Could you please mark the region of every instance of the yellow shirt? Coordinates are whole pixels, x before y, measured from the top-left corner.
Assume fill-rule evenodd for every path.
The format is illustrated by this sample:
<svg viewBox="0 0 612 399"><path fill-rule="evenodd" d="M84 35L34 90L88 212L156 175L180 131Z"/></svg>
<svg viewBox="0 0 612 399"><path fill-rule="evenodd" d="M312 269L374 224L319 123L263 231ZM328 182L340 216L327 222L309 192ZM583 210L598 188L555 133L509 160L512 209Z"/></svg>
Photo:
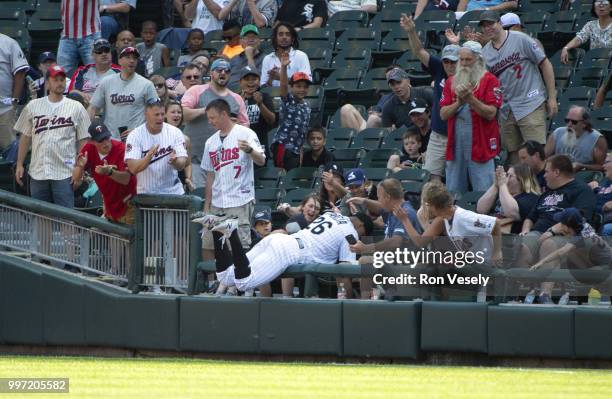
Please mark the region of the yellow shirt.
<svg viewBox="0 0 612 399"><path fill-rule="evenodd" d="M221 53L222 55L226 56L230 59L244 52L244 49L241 44L240 44L233 46L225 45Z"/></svg>

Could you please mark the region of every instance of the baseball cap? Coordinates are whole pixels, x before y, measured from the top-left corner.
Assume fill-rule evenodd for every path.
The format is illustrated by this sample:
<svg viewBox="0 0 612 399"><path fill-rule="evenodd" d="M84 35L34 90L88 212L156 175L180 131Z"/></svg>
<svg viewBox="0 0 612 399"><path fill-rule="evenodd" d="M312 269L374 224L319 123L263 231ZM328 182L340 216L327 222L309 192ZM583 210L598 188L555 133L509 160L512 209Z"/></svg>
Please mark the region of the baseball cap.
<svg viewBox="0 0 612 399"><path fill-rule="evenodd" d="M387 82L394 81L400 81L404 79L409 79L409 76L407 72L400 68L393 68L388 74L387 78Z"/></svg>
<svg viewBox="0 0 612 399"><path fill-rule="evenodd" d="M240 79L242 79L247 76L250 75L254 75L258 77L260 76L260 74L257 70L257 69L252 68L249 66L245 66L241 71L240 75Z"/></svg>
<svg viewBox="0 0 612 399"><path fill-rule="evenodd" d="M41 64L47 61L52 61L56 62L58 60L57 59L56 55L52 52L47 51L42 53L41 53L38 58L38 63Z"/></svg>
<svg viewBox="0 0 612 399"><path fill-rule="evenodd" d="M359 168L354 168L356 169L351 169L346 173L345 178L346 184L350 186L353 185L363 185L366 179L365 173L364 173L363 169Z"/></svg>
<svg viewBox="0 0 612 399"><path fill-rule="evenodd" d="M231 70L231 68L230 63L226 60L222 58L217 58L212 64L210 69L213 71L217 69L220 69Z"/></svg>
<svg viewBox="0 0 612 399"><path fill-rule="evenodd" d="M255 213L253 216L253 224L255 224L260 221L271 222L271 214L269 210L265 209Z"/></svg>
<svg viewBox="0 0 612 399"><path fill-rule="evenodd" d="M451 44L444 47L442 51L442 55L441 58L442 60L447 59L453 61L458 61L459 57L458 58L458 53L460 48L459 46L455 44Z"/></svg>
<svg viewBox="0 0 612 399"><path fill-rule="evenodd" d="M248 24L244 26L243 26L240 32L240 37L242 37L246 35L247 33L251 33L251 32L256 34L259 35L259 32L258 27L252 24Z"/></svg>
<svg viewBox="0 0 612 399"><path fill-rule="evenodd" d="M507 28L516 25L522 25L520 18L517 14L513 13L507 13L503 15L502 15L500 19L501 24L503 28Z"/></svg>
<svg viewBox="0 0 612 399"><path fill-rule="evenodd" d="M56 77L57 76L62 75L65 77L67 76L65 71L64 68L57 64L52 66L47 70L46 77L47 79L52 77Z"/></svg>
<svg viewBox="0 0 612 399"><path fill-rule="evenodd" d="M343 172L343 168L340 165L332 163L328 163L325 167L325 171L330 172L335 175L340 177L344 183L345 180Z"/></svg>
<svg viewBox="0 0 612 399"><path fill-rule="evenodd" d="M481 12L479 25L480 25L484 22L496 22L500 21L500 16L498 12L490 10L486 10L486 11Z"/></svg>
<svg viewBox="0 0 612 399"><path fill-rule="evenodd" d="M563 224L573 229L577 232L581 232L585 221L581 213L577 208L572 207L568 208L556 213L553 217L554 220Z"/></svg>
<svg viewBox="0 0 612 399"><path fill-rule="evenodd" d="M475 41L465 41L467 42L463 43L462 48L466 48L470 50L474 53L480 55L482 54L482 45L479 43Z"/></svg>
<svg viewBox="0 0 612 399"><path fill-rule="evenodd" d="M97 51L104 49L106 49L110 50L111 48L110 42L107 40L103 38L102 38L95 40L93 47L94 52Z"/></svg>
<svg viewBox="0 0 612 399"><path fill-rule="evenodd" d="M112 137L111 133L107 127L106 127L101 119L94 119L88 129L88 131L92 139L97 142L101 142L106 139Z"/></svg>
<svg viewBox="0 0 612 399"><path fill-rule="evenodd" d="M296 72L291 76L290 83L295 83L299 81L305 81L310 84L312 83L308 74L304 72Z"/></svg>
<svg viewBox="0 0 612 399"><path fill-rule="evenodd" d="M138 59L140 56L140 55L138 51L135 47L130 47L132 46L128 47L127 47L122 50L119 56L119 58L130 55L135 55Z"/></svg>
<svg viewBox="0 0 612 399"><path fill-rule="evenodd" d="M413 113L413 112L420 113L424 113L428 108L428 104L424 99L420 98L413 99L415 100L410 101L410 106L409 115Z"/></svg>

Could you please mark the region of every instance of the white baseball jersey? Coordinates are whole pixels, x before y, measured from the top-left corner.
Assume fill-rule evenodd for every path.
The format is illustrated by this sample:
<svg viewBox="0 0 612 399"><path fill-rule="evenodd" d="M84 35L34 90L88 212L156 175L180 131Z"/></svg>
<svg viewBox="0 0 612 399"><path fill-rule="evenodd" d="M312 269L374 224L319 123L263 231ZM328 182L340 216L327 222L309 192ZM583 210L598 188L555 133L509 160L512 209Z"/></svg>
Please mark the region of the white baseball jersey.
<svg viewBox="0 0 612 399"><path fill-rule="evenodd" d="M30 101L22 111L14 127L15 130L32 139L32 153L29 171L30 176L37 180L61 180L71 177L77 152L77 142L90 137L88 130L90 123L89 115L83 106L78 102L64 97L60 102L55 103L49 102L48 96Z"/></svg>
<svg viewBox="0 0 612 399"><path fill-rule="evenodd" d="M229 286L235 286L242 291L256 288L273 280L282 274L289 265L303 263L315 263L332 264L338 262L355 262L356 254L350 251L349 244L345 237L351 234L357 241L358 235L349 218L336 213L328 212L316 219L306 228L292 235L278 234L270 234L253 247L246 255L249 260L251 272L248 277L241 279L235 279L234 266L230 266L226 271L216 274L220 283Z"/></svg>
<svg viewBox="0 0 612 399"><path fill-rule="evenodd" d="M236 124L226 137L221 137L219 130L206 141L201 166L205 172L214 172L215 176L212 188L212 205L218 208L229 208L242 206L255 198L254 184L253 161L250 155L239 149L238 139L247 141L254 150L264 155L264 151L255 132L246 127Z"/></svg>
<svg viewBox="0 0 612 399"><path fill-rule="evenodd" d="M184 188L178 176L178 171L169 164L170 156L174 150L177 157L187 157L185 142L184 137L180 129L164 122L161 133L153 134L149 132L145 124L137 127L129 134L126 145L125 158L126 162L130 159L142 159L150 149L156 145L160 145L157 151L154 155L148 167L137 175L137 194L175 194L180 195L184 194Z"/></svg>
<svg viewBox="0 0 612 399"><path fill-rule="evenodd" d="M8 98L12 98L13 94L13 85L14 75L21 70L28 69L28 63L18 43L10 37L0 33L0 99ZM12 109L12 105L6 105L0 102L0 114L3 114Z"/></svg>
<svg viewBox="0 0 612 399"><path fill-rule="evenodd" d="M481 214L458 207L457 206L451 224L446 220L444 220L447 234L459 251L469 251L475 254L478 251L482 251L485 259L490 259L492 254L493 244L492 234L496 221L496 217Z"/></svg>

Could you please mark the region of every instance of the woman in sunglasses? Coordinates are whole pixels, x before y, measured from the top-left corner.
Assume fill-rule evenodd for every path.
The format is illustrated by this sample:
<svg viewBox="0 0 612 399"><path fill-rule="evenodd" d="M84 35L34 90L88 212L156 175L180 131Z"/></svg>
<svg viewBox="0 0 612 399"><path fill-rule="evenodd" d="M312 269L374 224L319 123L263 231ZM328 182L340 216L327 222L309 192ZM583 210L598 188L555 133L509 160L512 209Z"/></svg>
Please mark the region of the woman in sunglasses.
<svg viewBox="0 0 612 399"><path fill-rule="evenodd" d="M166 105L170 99L169 95L169 91L165 81L164 77L160 75L154 75L150 77L151 82L155 85L156 92L161 102Z"/></svg>
<svg viewBox="0 0 612 399"><path fill-rule="evenodd" d="M563 47L561 54L561 62L567 64L569 60L569 50L582 46L584 43L589 42L589 49L602 48L608 48L612 47L612 8L610 0L593 0L591 11L591 15L597 19L586 22L583 28L579 31L573 39Z"/></svg>

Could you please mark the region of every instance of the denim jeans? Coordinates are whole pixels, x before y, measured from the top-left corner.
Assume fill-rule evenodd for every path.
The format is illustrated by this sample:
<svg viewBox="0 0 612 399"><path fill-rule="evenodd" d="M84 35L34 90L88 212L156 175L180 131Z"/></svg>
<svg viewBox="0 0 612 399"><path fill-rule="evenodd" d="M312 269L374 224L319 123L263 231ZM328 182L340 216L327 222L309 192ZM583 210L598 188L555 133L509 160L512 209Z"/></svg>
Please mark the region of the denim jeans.
<svg viewBox="0 0 612 399"><path fill-rule="evenodd" d="M79 65L79 60L85 65L94 63L93 54L93 45L94 41L100 38L102 33L97 32L93 34L79 39L70 39L63 36L60 40L57 55L57 63L63 67L70 77Z"/></svg>
<svg viewBox="0 0 612 399"><path fill-rule="evenodd" d="M74 194L71 182L71 178L60 180L36 180L32 178L30 181L30 187L31 197L40 200L52 203L69 208L74 208Z"/></svg>
<svg viewBox="0 0 612 399"><path fill-rule="evenodd" d="M115 18L109 15L105 15L101 17L101 33L103 38L110 40L110 36L118 34L121 30L121 25L117 22Z"/></svg>
<svg viewBox="0 0 612 399"><path fill-rule="evenodd" d="M603 224L602 232L601 236L612 236L612 223L608 223L604 225Z"/></svg>

